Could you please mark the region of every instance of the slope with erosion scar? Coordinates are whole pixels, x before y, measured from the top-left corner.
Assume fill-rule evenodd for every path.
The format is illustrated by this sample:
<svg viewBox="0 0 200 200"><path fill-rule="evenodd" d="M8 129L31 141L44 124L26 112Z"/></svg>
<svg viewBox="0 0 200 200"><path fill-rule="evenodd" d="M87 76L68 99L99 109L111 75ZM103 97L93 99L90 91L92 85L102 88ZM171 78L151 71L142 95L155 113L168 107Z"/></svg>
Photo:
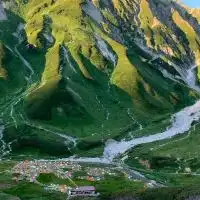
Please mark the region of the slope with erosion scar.
<svg viewBox="0 0 200 200"><path fill-rule="evenodd" d="M91 151L95 147L101 148L107 140L113 138L117 139L122 138L131 133L146 127L152 122L161 121L177 110L193 102L199 96L182 81L175 81L164 77L157 67L161 68L166 67L169 71L173 71L171 66L161 57L161 63L155 59L154 63L147 62L153 59L152 55L147 53L145 48L157 55L162 53L157 48L145 46L145 41L139 46L134 40L141 37L135 29L135 25L140 23L141 16L132 16L139 14L140 4L136 1L131 2L118 0L114 2L100 1L93 6L91 2L76 0L72 4L70 0L60 1L51 1L47 0L43 2L29 0L25 3L20 3L21 15L26 22L25 33L18 48L20 54L29 61L34 71L31 82L26 83L24 95L19 95L19 99L6 109L4 121L8 121L10 127L14 121L14 129L5 129L6 135L4 135L7 143L15 139L13 132L20 133L24 126L29 127L32 121L47 129L51 129L77 138L77 149L73 149L74 152L85 151ZM14 151L28 143L34 148L42 148L34 145L35 138L43 144L47 134L41 137L29 128L25 135L19 135L18 141L14 144ZM150 3L149 8L161 24L164 22L153 9ZM19 41L14 44L9 44L9 39L2 42L12 50ZM16 33L17 28L8 33L6 37L11 37L12 33ZM12 113L12 121L5 118ZM164 32L167 24L161 26ZM180 41L180 49L185 47ZM7 25L14 19L9 18ZM177 43L177 38L173 40L173 44ZM28 43L31 48L24 48ZM171 31L177 35L176 29ZM115 22L114 18L118 19L118 23ZM133 7L134 13L130 14ZM164 51L163 55L167 57Z"/></svg>

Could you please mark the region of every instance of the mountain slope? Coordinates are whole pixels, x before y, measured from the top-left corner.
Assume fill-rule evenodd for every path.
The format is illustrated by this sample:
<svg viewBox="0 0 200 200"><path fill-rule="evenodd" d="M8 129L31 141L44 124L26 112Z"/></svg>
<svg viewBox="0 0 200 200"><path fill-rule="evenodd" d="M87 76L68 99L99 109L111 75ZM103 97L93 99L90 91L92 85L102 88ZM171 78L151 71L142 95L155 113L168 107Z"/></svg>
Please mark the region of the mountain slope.
<svg viewBox="0 0 200 200"><path fill-rule="evenodd" d="M175 2L167 2L152 0L115 0L111 1L99 0L90 1L82 0L47 0L43 1L31 0L25 1L19 0L17 1L4 1L0 8L2 17L0 23L1 56L0 67L0 87L2 92L0 97L2 117L5 127L4 140L8 143L12 142L13 151L29 147L40 150L45 153L53 153L49 150L48 145L61 146L67 154L79 153L83 150L89 152L97 147L97 155L102 153L104 144L109 139L120 139L128 137L132 134L137 136L165 129L170 124L170 115L187 105L192 104L199 96L198 91L199 41L198 12L193 13L187 8ZM73 143L67 136L76 138L77 146L70 148ZM60 137L55 144L47 138ZM67 145L62 141L63 137L67 141ZM25 128L27 132L21 134ZM62 155L62 150L58 150Z"/></svg>

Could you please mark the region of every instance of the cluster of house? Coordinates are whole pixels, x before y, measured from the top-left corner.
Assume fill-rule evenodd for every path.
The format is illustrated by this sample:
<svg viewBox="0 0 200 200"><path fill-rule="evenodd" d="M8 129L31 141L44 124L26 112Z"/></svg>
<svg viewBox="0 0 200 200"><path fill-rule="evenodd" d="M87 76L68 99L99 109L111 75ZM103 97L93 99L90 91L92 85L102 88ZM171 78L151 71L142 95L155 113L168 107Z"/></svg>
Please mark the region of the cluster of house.
<svg viewBox="0 0 200 200"><path fill-rule="evenodd" d="M25 161L20 162L15 166L14 166L12 170L13 178L14 180L18 181L22 180L26 180L30 182L35 182L37 178L40 174L43 174L54 173L56 176L64 179L65 178L72 177L72 175L73 171L77 171L81 170L81 166L78 164L73 162L61 161L29 161L25 160Z"/></svg>
<svg viewBox="0 0 200 200"><path fill-rule="evenodd" d="M109 168L110 167L85 167L83 170L83 167L79 164L75 162L63 161L44 161L40 160L34 161L29 161L25 160L25 161L20 162L15 166L13 167L12 172L13 176L13 180L19 181L22 180L26 180L30 182L35 182L36 180L40 174L47 174L52 173L56 175L58 177L64 179L72 178L85 180L92 181L99 181L104 179L105 175L109 175L116 176L117 174L114 170ZM75 176L76 172L84 172L82 171L86 172L81 175Z"/></svg>
<svg viewBox="0 0 200 200"><path fill-rule="evenodd" d="M34 182L34 183L43 185L46 190L50 190L59 191L65 193L66 193L71 196L94 196L98 195L96 192L95 187L91 186L77 187L73 188L66 185L60 185L52 183L48 185L41 184L37 179L38 178L40 174L54 174L58 177L64 179L69 179L73 182L72 178L73 179L77 180L78 179L82 179L90 181L99 181L104 179L106 175L110 175L114 176L118 174L114 170L107 167L83 167L79 164L75 162L65 161L60 160L54 161L35 160L31 161L26 160L20 162L16 165L14 166L12 170L13 178L15 181L25 180L29 182ZM78 172L85 172L81 174L83 175L77 175L79 176L74 175Z"/></svg>
<svg viewBox="0 0 200 200"><path fill-rule="evenodd" d="M85 170L87 175L83 176L79 176L75 178L84 180L93 181L98 181L103 180L105 179L105 175L116 176L117 176L117 173L113 170L107 167L103 168L99 167L86 167Z"/></svg>

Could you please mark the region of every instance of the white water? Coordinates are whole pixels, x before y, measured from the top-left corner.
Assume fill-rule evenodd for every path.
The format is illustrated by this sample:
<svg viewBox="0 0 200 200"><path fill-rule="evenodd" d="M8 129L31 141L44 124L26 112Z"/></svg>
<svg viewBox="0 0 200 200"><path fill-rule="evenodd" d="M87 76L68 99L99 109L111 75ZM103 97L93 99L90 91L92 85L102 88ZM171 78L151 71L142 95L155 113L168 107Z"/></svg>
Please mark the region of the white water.
<svg viewBox="0 0 200 200"><path fill-rule="evenodd" d="M60 133L55 132L55 134L61 137L62 138L66 139L67 141L65 142L68 146L68 140L69 141L72 142L74 147L77 145L77 141L76 138L71 137Z"/></svg>
<svg viewBox="0 0 200 200"><path fill-rule="evenodd" d="M148 136L134 139L129 141L123 141L119 142L112 140L108 141L105 147L104 152L104 158L108 158L106 159L112 160L117 156L123 153L137 145L142 144L149 143L166 139L176 136L178 134L182 134L190 130L192 123L200 119L200 100L193 105L185 108L179 112L173 115L172 120L172 124L170 128L163 132Z"/></svg>
<svg viewBox="0 0 200 200"><path fill-rule="evenodd" d="M131 108L128 108L127 111L128 116L129 116L136 125L138 125L139 129L142 130L143 128L142 124L139 123L134 117L133 113L131 112Z"/></svg>
<svg viewBox="0 0 200 200"><path fill-rule="evenodd" d="M130 149L136 146L136 145L149 143L166 139L168 139L175 136L179 134L183 134L188 131L189 131L192 125L192 123L200 119L200 100L193 105L185 108L172 116L172 123L171 127L167 128L167 130L163 132L152 135L139 138L136 138L129 141L123 141L117 142L119 141L111 140L107 141L106 145L104 149L104 155L101 157L92 158L88 157L77 158L75 157L65 158L61 160L79 162L98 163L111 164L113 163L113 159L129 150Z"/></svg>
<svg viewBox="0 0 200 200"><path fill-rule="evenodd" d="M17 128L17 122L14 115L15 113L15 107L16 107L19 102L20 104L21 99L22 101L23 96L19 96L18 100L16 97L16 100L10 104L10 109L11 107L10 114L10 115L13 120L13 122L16 128Z"/></svg>
<svg viewBox="0 0 200 200"><path fill-rule="evenodd" d="M172 124L166 131L152 135L139 138L136 138L129 141L121 141L119 142L112 140L107 141L107 142L104 149L104 153L102 157L91 158L89 157L78 158L74 157L60 159L62 160L76 162L95 163L110 164L114 164L113 159L117 157L119 155L124 153L130 149L136 146L136 145L149 143L166 139L173 137L179 134L183 134L188 131L189 131L191 127L193 122L198 121L200 118L200 100L193 105L187 107L173 115L171 120ZM190 82L189 77L192 79L196 76L193 72L193 75L188 74L188 83L193 83L193 81ZM119 164L119 167L124 167ZM138 172L132 172L135 174ZM139 174L141 178L142 175Z"/></svg>
<svg viewBox="0 0 200 200"><path fill-rule="evenodd" d="M130 149L136 146L136 145L149 143L166 139L176 136L178 134L182 134L190 130L192 123L200 119L200 100L193 105L185 108L172 116L172 125L166 131L152 135L144 137L138 138L133 139L129 141L122 141L118 142L113 140L109 140L106 144L103 156L100 158L74 158L74 157L63 159L65 160L81 162L104 163L112 163L113 159L117 156L124 153ZM98 41L100 50L101 50L103 55L110 59L115 63L116 62L115 58L108 49L106 43L99 40ZM195 84L196 80L193 70L194 70L195 66L194 66L185 74L187 74L186 79L187 83L189 86L194 88L199 89ZM72 89L68 88L74 95L81 99L81 97L75 92ZM2 139L2 133L0 133L0 140L3 144ZM61 134L58 135L61 136Z"/></svg>
<svg viewBox="0 0 200 200"><path fill-rule="evenodd" d="M185 108L172 116L172 123L171 127L167 128L167 130L163 132L152 135L139 138L136 138L129 141L123 141L117 142L119 141L111 140L107 141L106 145L104 149L104 154L102 157L92 158L88 158L86 157L82 158L78 158L72 157L64 159L65 160L79 162L80 162L103 163L108 164L113 162L113 159L129 150L130 149L136 146L136 145L149 143L166 139L168 139L175 136L179 134L183 134L188 131L189 131L191 127L193 122L198 121L200 118L200 101L198 101L193 105Z"/></svg>
<svg viewBox="0 0 200 200"><path fill-rule="evenodd" d="M5 46L13 55L17 57L16 53L7 45L5 43Z"/></svg>

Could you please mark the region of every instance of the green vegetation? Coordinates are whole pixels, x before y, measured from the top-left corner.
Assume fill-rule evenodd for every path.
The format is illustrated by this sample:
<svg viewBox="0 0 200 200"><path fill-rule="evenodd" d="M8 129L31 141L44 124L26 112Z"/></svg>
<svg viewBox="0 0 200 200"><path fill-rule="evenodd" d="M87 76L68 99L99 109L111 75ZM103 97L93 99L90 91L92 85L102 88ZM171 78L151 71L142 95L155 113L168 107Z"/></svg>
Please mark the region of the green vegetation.
<svg viewBox="0 0 200 200"><path fill-rule="evenodd" d="M56 158L68 157L73 155L84 157L99 157L103 154L105 143L108 139L122 140L149 135L164 131L171 123L171 115L184 107L192 104L199 98L199 94L188 86L179 76L180 69L184 74L193 63L199 64L199 29L194 14L187 20L187 16L190 11L180 12L181 8L175 3L165 3L145 0L139 1L119 0L111 1L93 0L96 10L91 10L86 0L17 0L6 13L9 20L0 22L0 110L2 123L5 127L1 143L6 145L6 149L0 147L8 158L19 160L23 159ZM199 155L200 147L199 131L200 126L196 124L196 130L192 129L188 136L180 136L167 140L138 146L128 152L127 164L142 173L148 178L176 188L167 190L142 192L145 190L144 183L129 180L124 177L107 177L102 181L92 183L84 180L75 180L78 185L95 185L104 199L111 197L117 192L121 193L134 191L143 199L155 196L166 196L170 190L172 195L182 195L182 187L187 187L199 184L198 176L193 173L199 173L200 169ZM61 199L66 198L61 194L45 191L40 186L23 182L17 184L11 180L10 168L13 163L3 163L0 166L1 171L0 180L3 184L0 194L4 199L18 197L23 200L50 199ZM44 183L71 184L68 180L61 179L51 174L41 174L38 180ZM96 12L102 16L102 20L96 20ZM12 151L7 156L6 151L10 149L11 144ZM176 70L170 63L178 64ZM166 76L165 71L171 74L172 78ZM88 10L82 8L88 6Z"/></svg>
<svg viewBox="0 0 200 200"><path fill-rule="evenodd" d="M56 184L60 184L60 185L64 184L68 184L69 182L69 180L65 180L57 177L56 175L52 174L40 174L40 175L37 179L40 183L45 184L49 184L51 183Z"/></svg>
<svg viewBox="0 0 200 200"><path fill-rule="evenodd" d="M7 73L5 69L4 70L3 61L5 55L4 54L4 49L2 44L0 44L0 78L6 79L7 77Z"/></svg>
<svg viewBox="0 0 200 200"><path fill-rule="evenodd" d="M99 199L105 200L106 199L124 199L127 197L131 198L136 197L140 200L153 199L158 199L161 197L167 200L172 198L178 200L189 196L198 195L199 193L199 188L194 186L199 184L199 179L197 176L172 174L146 172L146 176L151 179L154 179L158 181L166 181L170 185L175 187L164 188L160 189L147 189L142 182L138 181L133 181L129 180L125 177L121 176L117 177L106 176L106 179L101 181L95 182L91 182L83 180L74 179L77 185L81 186L88 185L94 185L97 190L101 194ZM32 183L22 182L18 182L18 183L11 181L12 176L6 176L7 178L3 183L1 178L0 196L12 198L17 198L18 197L23 200L28 200L39 199L46 200L53 199L64 200L66 197L66 195L61 193L51 191L46 191L40 186ZM74 185L68 180L59 178L52 174L42 174L38 177L38 181L44 184L65 184L69 186L74 187ZM16 162L3 162L0 166L3 171L5 169L10 170L15 163ZM1 173L0 177L3 177Z"/></svg>
<svg viewBox="0 0 200 200"><path fill-rule="evenodd" d="M116 26L118 26L118 23L116 18L114 18L116 17L112 15L108 9L104 9L103 11L102 9L102 12L105 18L111 23Z"/></svg>
<svg viewBox="0 0 200 200"><path fill-rule="evenodd" d="M71 155L68 148L70 148L71 145L69 141L68 147L64 142L63 139L52 133L47 132L33 128L26 126L23 125L17 129L15 128L9 128L4 132L6 141L11 141L15 138L17 138L17 141L13 143L13 150L12 155L14 156L19 155L22 153L24 154L27 150L31 155L36 156L38 155L46 157L55 156L67 156ZM67 143L67 138L66 141Z"/></svg>
<svg viewBox="0 0 200 200"><path fill-rule="evenodd" d="M166 200L182 200L190 197L191 199L198 198L199 196L199 187L189 188L175 187L177 188L162 188L144 191L137 193L126 193L122 194L118 193L110 199L115 200L121 200L125 199L138 200L151 200L149 199L156 200L161 200L159 199Z"/></svg>
<svg viewBox="0 0 200 200"><path fill-rule="evenodd" d="M86 180L73 179L73 180L78 186L93 185L96 187L97 192L99 192L100 193L102 198L107 198L111 195L115 194L117 190L118 192L133 191L137 191L142 189L143 187L144 189L144 185L143 183L139 181L135 181L129 180L126 178L122 176L120 177L114 177L108 176L103 180L95 182L91 182ZM41 174L38 179L41 183L50 184L50 183L61 184L65 184L69 186L74 187L74 185L68 180L61 179L52 174Z"/></svg>
<svg viewBox="0 0 200 200"><path fill-rule="evenodd" d="M164 141L151 143L152 144L141 145L135 148L129 153L129 157L126 162L130 166L135 167L150 178L156 180L160 181L171 186L190 186L199 184L198 174L200 169L199 156L198 150L199 146L199 125L197 125L195 129L191 130L191 132L187 135L182 136L178 136L175 138Z"/></svg>
<svg viewBox="0 0 200 200"><path fill-rule="evenodd" d="M66 195L58 192L53 192L45 191L42 186L40 186L36 184L24 182L25 183L20 183L14 187L3 191L8 194L10 194L16 196L17 196L22 200L27 200L31 199L31 200L35 199L42 200L51 200L55 199L58 200L62 200L66 198Z"/></svg>
<svg viewBox="0 0 200 200"><path fill-rule="evenodd" d="M6 125L4 137L6 142L11 142L17 138L18 140L12 143L12 154L14 158L24 150L26 156L36 157L40 155L44 157L53 156L68 156L73 154L96 157L103 154L104 142L111 138L118 140L152 134L165 129L170 123L170 115L183 107L194 102L199 96L185 86L164 77L155 67L160 66L159 61L153 66L145 61L146 53L131 43L131 39L135 34L133 22L128 23L131 12L136 12L139 5L134 2L129 3L121 0L114 2L113 8L100 1L94 1L97 8L104 17L104 21L98 24L81 9L86 1L76 0L72 5L69 0L60 2L47 0L42 2L30 0L26 2L19 0L18 12L8 12L8 23L1 22L1 27L9 31L0 35L4 52L2 64L7 73L7 79L0 80L0 86L3 92L2 97L2 106L3 118ZM109 52L116 56L116 67L101 52L97 44L97 34L105 43ZM127 30L130 34L128 39L124 34L118 35L128 42L117 39L115 32L123 32L119 28L120 23L125 23ZM64 141L57 133L76 138L78 143L75 149L69 140ZM152 6L144 0L141 5L150 12ZM18 31L20 23L26 23L25 30ZM15 46L23 58L15 56ZM7 100L8 104L4 105L4 95L8 95ZM104 24L109 29L109 33L104 30ZM169 65L162 63L162 67L169 68ZM35 73L30 73L30 66ZM141 19L142 13L137 13ZM147 59L152 59L149 54ZM154 18L154 12L150 13ZM149 13L147 17L151 17Z"/></svg>
<svg viewBox="0 0 200 200"><path fill-rule="evenodd" d="M141 26L144 31L146 38L148 47L149 46L151 46L151 43L152 31L150 27L153 23L153 15L149 6L149 4L147 0L142 0L140 4L140 10L141 8L139 16L141 22Z"/></svg>

